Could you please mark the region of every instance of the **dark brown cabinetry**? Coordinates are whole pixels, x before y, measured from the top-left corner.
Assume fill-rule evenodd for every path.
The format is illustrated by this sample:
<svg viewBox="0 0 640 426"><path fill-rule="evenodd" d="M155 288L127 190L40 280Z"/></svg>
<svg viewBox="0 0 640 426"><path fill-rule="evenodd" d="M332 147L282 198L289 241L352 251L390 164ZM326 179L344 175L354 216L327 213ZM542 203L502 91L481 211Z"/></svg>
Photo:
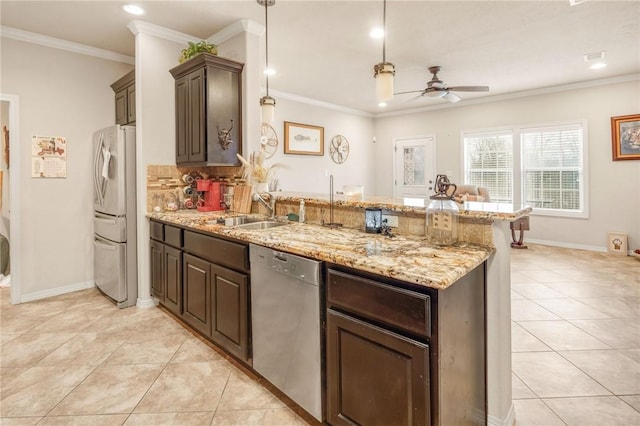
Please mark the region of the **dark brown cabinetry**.
<svg viewBox="0 0 640 426"><path fill-rule="evenodd" d="M191 327L245 363L251 364L249 305L249 268L248 245L184 229L150 220L150 235L151 291L154 297L158 298L160 304L175 314Z"/></svg>
<svg viewBox="0 0 640 426"><path fill-rule="evenodd" d="M184 319L188 323L232 354L246 362L250 360L249 339L249 265L247 245L226 240L190 231L185 231L184 251L190 253L184 255Z"/></svg>
<svg viewBox="0 0 640 426"><path fill-rule="evenodd" d="M151 285L151 289L152 295L158 299L160 304L176 314L180 316L182 305L182 253L181 249L182 243L182 230L176 227L152 221L150 224L150 234L151 238L150 245Z"/></svg>
<svg viewBox="0 0 640 426"><path fill-rule="evenodd" d="M211 264L208 262L194 256L188 254L184 254L183 262L184 272L183 291L184 289L184 302L183 319L196 330L208 337L211 337L211 303L210 290Z"/></svg>
<svg viewBox="0 0 640 426"><path fill-rule="evenodd" d="M327 339L326 344L327 422L333 425L486 425L486 396L484 267L480 266L445 290L418 287L405 283L333 265L327 269Z"/></svg>
<svg viewBox="0 0 640 426"><path fill-rule="evenodd" d="M206 53L202 53L182 64L170 70L175 80L176 130L176 164L186 166L210 165L227 166L234 166L239 164L236 154L242 154L242 111L241 76L243 64Z"/></svg>
<svg viewBox="0 0 640 426"><path fill-rule="evenodd" d="M135 72L134 69L112 84L111 86L115 93L115 108L116 124L125 125L134 124L136 120L135 87Z"/></svg>

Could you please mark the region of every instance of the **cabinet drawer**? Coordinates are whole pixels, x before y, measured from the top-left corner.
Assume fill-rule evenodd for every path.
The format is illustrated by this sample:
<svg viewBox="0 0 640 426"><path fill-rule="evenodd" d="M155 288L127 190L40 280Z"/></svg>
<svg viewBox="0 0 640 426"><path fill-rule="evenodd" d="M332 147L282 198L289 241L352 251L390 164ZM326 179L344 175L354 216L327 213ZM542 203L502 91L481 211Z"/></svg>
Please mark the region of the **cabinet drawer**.
<svg viewBox="0 0 640 426"><path fill-rule="evenodd" d="M182 229L168 225L164 225L164 240L167 244L177 248L182 248Z"/></svg>
<svg viewBox="0 0 640 426"><path fill-rule="evenodd" d="M232 268L237 270L248 271L249 266L248 257L248 246L240 243L236 243L213 237L189 231L184 231L184 250L198 256L211 262Z"/></svg>
<svg viewBox="0 0 640 426"><path fill-rule="evenodd" d="M153 221L150 221L150 237L153 239L160 241L164 241L164 225L161 223Z"/></svg>
<svg viewBox="0 0 640 426"><path fill-rule="evenodd" d="M431 330L430 299L429 295L419 293L392 286L384 283L329 269L328 273L327 300L328 307L337 307L369 319L427 338L431 336Z"/></svg>

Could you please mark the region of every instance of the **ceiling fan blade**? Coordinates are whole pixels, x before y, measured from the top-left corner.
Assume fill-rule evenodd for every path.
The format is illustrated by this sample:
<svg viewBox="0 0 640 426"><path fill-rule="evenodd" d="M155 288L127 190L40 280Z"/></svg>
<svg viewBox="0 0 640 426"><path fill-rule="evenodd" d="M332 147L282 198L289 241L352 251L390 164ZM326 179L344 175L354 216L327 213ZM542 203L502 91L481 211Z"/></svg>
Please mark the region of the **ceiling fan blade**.
<svg viewBox="0 0 640 426"><path fill-rule="evenodd" d="M411 102L421 98L424 96L424 92L423 92L418 95L408 99L406 102Z"/></svg>
<svg viewBox="0 0 640 426"><path fill-rule="evenodd" d="M446 100L453 103L457 102L461 100L461 98L454 94L447 92L441 97Z"/></svg>
<svg viewBox="0 0 640 426"><path fill-rule="evenodd" d="M487 86L456 86L446 88L450 91L459 91L474 92L478 92L489 91L489 87Z"/></svg>
<svg viewBox="0 0 640 426"><path fill-rule="evenodd" d="M414 93L421 93L425 91L423 90L416 90L412 91L396 92L395 91L394 95L398 95Z"/></svg>

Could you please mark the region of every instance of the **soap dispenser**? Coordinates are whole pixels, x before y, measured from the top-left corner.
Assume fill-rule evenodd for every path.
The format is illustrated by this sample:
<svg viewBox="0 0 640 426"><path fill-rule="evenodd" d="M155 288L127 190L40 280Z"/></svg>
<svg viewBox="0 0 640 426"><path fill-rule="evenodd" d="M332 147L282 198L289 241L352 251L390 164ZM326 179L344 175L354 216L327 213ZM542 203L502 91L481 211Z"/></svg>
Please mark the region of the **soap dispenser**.
<svg viewBox="0 0 640 426"><path fill-rule="evenodd" d="M438 175L436 179L436 194L430 197L430 202L426 211L426 235L433 244L444 246L452 245L456 243L458 239L458 229L459 209L452 197L455 192L456 185L450 182L446 175ZM449 190L453 187L453 191Z"/></svg>

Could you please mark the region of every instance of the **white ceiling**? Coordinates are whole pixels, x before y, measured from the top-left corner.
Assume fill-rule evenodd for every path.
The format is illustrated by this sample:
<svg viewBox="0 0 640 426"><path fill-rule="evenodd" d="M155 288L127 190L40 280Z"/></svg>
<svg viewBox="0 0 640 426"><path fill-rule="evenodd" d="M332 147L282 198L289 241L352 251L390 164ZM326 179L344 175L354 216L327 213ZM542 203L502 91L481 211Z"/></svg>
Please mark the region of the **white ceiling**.
<svg viewBox="0 0 640 426"><path fill-rule="evenodd" d="M396 66L395 91L423 90L431 76L426 69L433 65L443 66L439 76L449 86L490 85L490 93L456 93L465 100L640 73L640 1L591 1L571 7L568 0L536 1L387 1L387 59ZM426 97L407 103L413 95L399 95L384 109L377 106L374 94L373 66L382 60L382 41L369 38L369 30L382 22L382 1L339 1L277 0L275 6L269 8L269 62L278 73L270 78L271 89L368 112L375 113L442 104L445 100ZM134 56L134 37L126 25L132 20L141 20L205 39L242 17L264 24L264 9L253 0L216 1L134 1L147 11L141 18L129 15L122 10L123 1L15 1L1 0L0 4L1 24L6 26ZM605 50L608 67L597 71L590 70L583 60L583 54Z"/></svg>

